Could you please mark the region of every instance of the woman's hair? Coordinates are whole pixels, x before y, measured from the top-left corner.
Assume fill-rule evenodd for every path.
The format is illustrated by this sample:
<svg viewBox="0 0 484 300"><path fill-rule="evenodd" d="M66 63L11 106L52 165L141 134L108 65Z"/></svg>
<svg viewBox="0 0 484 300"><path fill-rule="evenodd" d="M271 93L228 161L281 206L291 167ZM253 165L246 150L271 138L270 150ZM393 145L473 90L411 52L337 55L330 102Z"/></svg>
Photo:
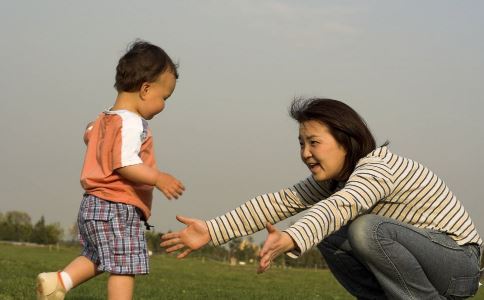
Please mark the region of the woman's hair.
<svg viewBox="0 0 484 300"><path fill-rule="evenodd" d="M327 126L331 134L335 139L346 151L345 162L340 177L346 181L353 171L359 159L364 157L376 148L375 140L364 120L351 107L340 101L331 99L313 98L307 99L294 99L289 109L289 113L291 117L300 123L308 121L317 121Z"/></svg>
<svg viewBox="0 0 484 300"><path fill-rule="evenodd" d="M119 60L116 70L115 82L114 86L118 92L134 92L139 90L144 82L154 82L163 72L168 71L173 73L176 79L178 78L177 67L163 49L157 46L141 40L136 40L129 46L127 51Z"/></svg>

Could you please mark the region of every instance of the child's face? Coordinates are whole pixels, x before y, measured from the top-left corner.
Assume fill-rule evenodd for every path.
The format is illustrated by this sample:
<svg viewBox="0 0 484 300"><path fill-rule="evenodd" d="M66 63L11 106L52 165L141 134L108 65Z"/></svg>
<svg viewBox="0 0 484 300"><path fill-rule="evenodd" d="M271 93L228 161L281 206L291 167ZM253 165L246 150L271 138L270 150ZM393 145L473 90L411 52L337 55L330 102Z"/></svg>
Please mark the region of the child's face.
<svg viewBox="0 0 484 300"><path fill-rule="evenodd" d="M308 121L300 123L299 136L299 140L301 147L300 153L302 161L305 163L313 175L314 179L318 181L333 179L339 179L338 176L340 175L344 165L346 155L346 151L343 146L340 145L331 134L327 126L317 121Z"/></svg>
<svg viewBox="0 0 484 300"><path fill-rule="evenodd" d="M143 84L140 93L140 100L138 104L138 113L145 119L149 120L159 113L164 109L165 105L165 101L170 97L174 90L176 85L176 79L174 74L168 71L161 74L156 81Z"/></svg>

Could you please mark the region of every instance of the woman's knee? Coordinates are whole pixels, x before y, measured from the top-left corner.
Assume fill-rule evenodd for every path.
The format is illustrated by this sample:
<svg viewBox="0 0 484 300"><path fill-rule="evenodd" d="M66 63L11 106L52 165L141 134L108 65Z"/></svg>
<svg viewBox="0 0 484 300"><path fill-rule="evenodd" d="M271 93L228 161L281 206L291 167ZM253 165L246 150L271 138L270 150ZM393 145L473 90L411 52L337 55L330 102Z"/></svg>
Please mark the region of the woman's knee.
<svg viewBox="0 0 484 300"><path fill-rule="evenodd" d="M372 255L374 253L376 242L374 234L378 227L378 225L382 223L381 217L371 214L367 214L359 217L352 222L349 227L348 234L348 239L351 246L353 250L362 256Z"/></svg>

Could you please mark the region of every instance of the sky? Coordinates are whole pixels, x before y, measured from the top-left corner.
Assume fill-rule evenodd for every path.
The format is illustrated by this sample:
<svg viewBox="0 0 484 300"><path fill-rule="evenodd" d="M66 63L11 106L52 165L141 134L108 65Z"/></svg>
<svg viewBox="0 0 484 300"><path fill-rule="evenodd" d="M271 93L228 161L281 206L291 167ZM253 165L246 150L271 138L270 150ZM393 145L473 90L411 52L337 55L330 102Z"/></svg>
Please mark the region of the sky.
<svg viewBox="0 0 484 300"><path fill-rule="evenodd" d="M362 115L380 144L389 139L391 151L418 161L431 169L445 181L470 214L480 233L484 236L484 196L481 173L484 168L484 127L481 116L484 111L484 2L440 0L422 1L299 1L221 0L135 1L48 1L1 1L0 6L0 78L1 98L0 139L0 213L15 210L27 212L34 223L42 216L50 223L58 222L65 228L74 225L83 191L79 182L85 147L82 138L86 124L115 102L116 93L113 87L116 63L130 43L138 38L160 45L178 64L180 76L176 89L163 112L148 123L152 129L159 168L179 178L187 188L183 197L175 201L167 201L160 192L155 190L151 222L159 232L183 228L175 219L176 214L205 219L215 217L258 195L291 186L310 174L299 158L298 124L287 115L288 106L294 97L325 97L344 101ZM297 217L276 225L282 230ZM256 240L264 240L263 232L255 236Z"/></svg>

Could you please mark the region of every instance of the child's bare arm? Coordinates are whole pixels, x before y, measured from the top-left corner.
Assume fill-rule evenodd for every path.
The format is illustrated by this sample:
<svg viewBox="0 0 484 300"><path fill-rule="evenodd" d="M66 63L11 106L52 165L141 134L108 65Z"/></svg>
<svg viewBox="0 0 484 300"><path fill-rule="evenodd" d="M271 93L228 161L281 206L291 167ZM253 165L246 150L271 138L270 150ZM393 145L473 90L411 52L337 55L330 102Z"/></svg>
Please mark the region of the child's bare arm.
<svg viewBox="0 0 484 300"><path fill-rule="evenodd" d="M94 123L94 121L92 121L87 124L83 138L84 142L87 145L88 144L90 132Z"/></svg>
<svg viewBox="0 0 484 300"><path fill-rule="evenodd" d="M161 172L144 164L138 164L120 168L115 171L124 178L136 183L145 184L155 186L169 199L175 198L176 199L181 196L185 188L181 182L177 179L169 174Z"/></svg>

